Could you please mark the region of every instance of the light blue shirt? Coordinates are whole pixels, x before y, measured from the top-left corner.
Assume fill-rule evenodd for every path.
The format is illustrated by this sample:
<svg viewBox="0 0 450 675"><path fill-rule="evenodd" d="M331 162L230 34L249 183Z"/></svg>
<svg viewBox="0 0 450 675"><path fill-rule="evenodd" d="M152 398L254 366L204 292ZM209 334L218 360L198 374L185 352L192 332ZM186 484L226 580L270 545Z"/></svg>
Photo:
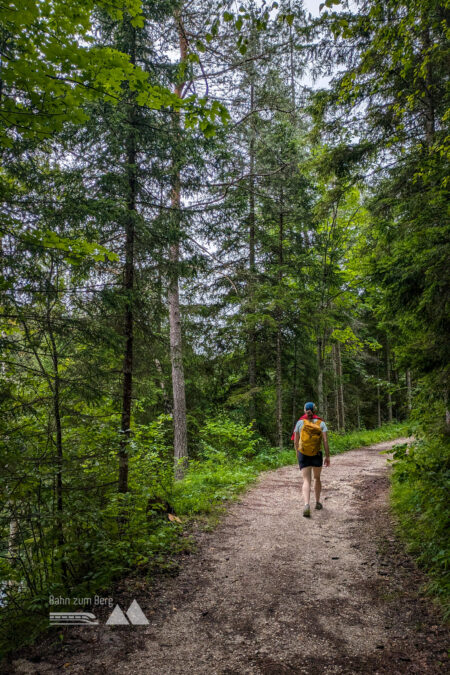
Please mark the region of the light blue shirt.
<svg viewBox="0 0 450 675"><path fill-rule="evenodd" d="M294 431L300 433L304 423L304 420L300 419L297 423ZM321 431L323 432L327 432L328 430L326 425L325 422L321 421L320 426ZM315 422L317 420L311 420Z"/></svg>

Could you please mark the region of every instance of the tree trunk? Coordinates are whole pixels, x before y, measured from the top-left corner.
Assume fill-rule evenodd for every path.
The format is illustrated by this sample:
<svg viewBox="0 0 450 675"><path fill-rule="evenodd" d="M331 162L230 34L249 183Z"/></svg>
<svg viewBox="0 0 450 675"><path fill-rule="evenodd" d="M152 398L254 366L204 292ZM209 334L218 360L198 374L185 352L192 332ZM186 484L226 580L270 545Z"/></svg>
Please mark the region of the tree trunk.
<svg viewBox="0 0 450 675"><path fill-rule="evenodd" d="M119 492L124 493L128 492L128 449L131 433L132 380L133 370L133 310L134 270L134 223L132 211L132 204L134 200L134 189L133 196L130 192L128 206L129 204L130 216L126 228L125 250L126 256L124 275L124 288L126 295L125 319L124 323L125 347L123 369L122 409L121 422L121 437L119 453L119 477L118 486ZM132 151L128 156L128 162L132 157Z"/></svg>
<svg viewBox="0 0 450 675"><path fill-rule="evenodd" d="M278 446L281 451L283 447L282 407L282 332L281 328L282 320L282 312L280 306L277 309L277 326L276 349L276 387L277 409L277 426ZM283 208L283 192L281 189L280 198L279 229L278 254L278 276L279 296L281 293L281 287L283 276L282 268L283 262L283 243L284 231Z"/></svg>
<svg viewBox="0 0 450 675"><path fill-rule="evenodd" d="M63 493L63 444L60 405L60 381L58 352L51 322L50 306L48 306L47 313L47 322L52 355L53 375L53 389L52 393L53 403L53 411L55 424L56 438L55 442L56 448L56 511L57 509L56 521L57 537L61 563L61 573L64 585L68 588L68 569L64 554L65 537L64 532Z"/></svg>
<svg viewBox="0 0 450 675"><path fill-rule="evenodd" d="M297 341L295 338L294 343L294 356L293 369L293 373L292 380L293 378L292 395L292 422L294 426L297 420Z"/></svg>
<svg viewBox="0 0 450 675"><path fill-rule="evenodd" d="M276 345L276 387L277 409L277 431L278 447L281 451L283 447L283 437L282 414L282 388L281 365L281 332L280 327L278 327Z"/></svg>
<svg viewBox="0 0 450 675"><path fill-rule="evenodd" d="M395 361L395 354L391 354L391 377L395 385L397 391L399 387L399 373ZM398 416L397 407L397 397L394 396L392 404L393 416L395 420ZM395 407L395 412L394 410Z"/></svg>
<svg viewBox="0 0 450 675"><path fill-rule="evenodd" d="M134 321L133 310L134 278L134 253L137 179L136 164L137 160L134 95L129 93L127 124L128 124L126 145L127 149L127 216L125 224L125 259L123 284L126 301L124 320L124 329L125 345L123 365L122 405L121 424L121 435L119 451L119 464L118 489L120 493L128 493L128 451L131 434L131 418L132 398ZM128 27L130 39L129 52L131 64L136 64L136 32L130 21Z"/></svg>
<svg viewBox="0 0 450 675"><path fill-rule="evenodd" d="M164 414L172 413L172 406L165 382L163 369L161 362L158 357L155 357L154 362L159 378L159 384L162 395L162 405ZM158 299L159 303L159 307L162 307L163 302L162 297L162 279L160 269L158 269L156 286ZM162 335L161 316L161 310L158 308L155 319L156 329L156 334L160 340Z"/></svg>
<svg viewBox="0 0 450 675"><path fill-rule="evenodd" d="M318 404L319 410L322 415L324 401L323 396L323 368L324 364L323 353L324 346L322 337L317 337L317 357L318 375L317 384Z"/></svg>
<svg viewBox="0 0 450 675"><path fill-rule="evenodd" d="M327 390L325 386L323 386L323 403L322 412L322 416L326 421L328 418L328 399ZM323 370L325 375L326 369L326 365L328 358L327 356L325 359L324 357L324 366Z"/></svg>
<svg viewBox="0 0 450 675"><path fill-rule="evenodd" d="M376 384L377 396L377 421L378 427L381 427L382 422L381 417L381 403L380 384ZM380 360L378 356L377 358L377 379L379 379L380 375Z"/></svg>
<svg viewBox="0 0 450 675"><path fill-rule="evenodd" d="M406 378L407 396L408 408L408 412L411 413L412 409L412 393L411 374L410 369L406 369Z"/></svg>
<svg viewBox="0 0 450 675"><path fill-rule="evenodd" d="M340 427L343 432L345 429L345 416L344 395L344 391L343 376L341 355L341 351L340 343L337 344L337 363L338 367L339 389L339 396L340 418Z"/></svg>
<svg viewBox="0 0 450 675"><path fill-rule="evenodd" d="M391 384L391 368L390 353L389 344L387 341L386 346L386 376L388 384L388 418L389 422L393 421L392 405Z"/></svg>
<svg viewBox="0 0 450 675"><path fill-rule="evenodd" d="M175 268L179 261L179 244L170 246L170 261L174 266L170 283L168 296L169 306L170 340L170 348L172 371L173 405L174 440L174 457L175 479L180 479L184 476L187 465L188 454L185 388L184 369L182 355L182 341L178 278Z"/></svg>
<svg viewBox="0 0 450 675"><path fill-rule="evenodd" d="M445 391L445 431L447 435L450 435L450 408L449 393L447 388Z"/></svg>
<svg viewBox="0 0 450 675"><path fill-rule="evenodd" d="M290 61L290 78L291 100L293 112L293 116L295 116L296 110L295 80L294 57L294 42L292 29L292 25L290 22L289 27L289 39Z"/></svg>
<svg viewBox="0 0 450 675"><path fill-rule="evenodd" d="M254 176L255 172L255 133L253 113L255 102L253 75L252 73L250 88L250 141L249 145L250 165L249 194L249 272L250 276L249 287L249 292L250 312L254 311L255 256L255 180ZM248 368L249 384L250 391L249 410L250 421L253 422L256 418L256 336L252 318L251 326L249 332L248 356L249 360Z"/></svg>
<svg viewBox="0 0 450 675"><path fill-rule="evenodd" d="M175 225L175 241L170 245L169 258L171 268L170 273L168 293L170 336L170 351L172 371L173 406L174 441L174 472L176 480L182 479L187 468L188 455L186 409L185 384L182 345L181 319L179 293L179 275L178 268L180 256L179 239L181 196L181 178L180 174L181 164L178 148L174 156L172 168L173 174L173 179L171 203L173 221ZM179 36L180 58L181 63L185 62L187 55L187 46L180 14L176 11L175 16L178 26ZM173 112L174 118L175 139L179 138L181 129L179 112ZM184 83L180 82L175 88L175 94L181 98Z"/></svg>
<svg viewBox="0 0 450 675"><path fill-rule="evenodd" d="M333 373L334 371L334 393L335 407L336 427L339 432L341 428L340 423L341 416L340 415L339 392L338 376L337 353L337 348L336 344L332 344Z"/></svg>
<svg viewBox="0 0 450 675"><path fill-rule="evenodd" d="M377 423L378 427L381 427L382 423L381 416L381 401L380 390L380 386L381 385L377 384Z"/></svg>
<svg viewBox="0 0 450 675"><path fill-rule="evenodd" d="M9 528L7 560L12 568L17 564L19 532L19 526L14 507L12 502L8 502L8 506L10 513ZM11 579L9 579L6 584L10 587L16 586L16 582Z"/></svg>

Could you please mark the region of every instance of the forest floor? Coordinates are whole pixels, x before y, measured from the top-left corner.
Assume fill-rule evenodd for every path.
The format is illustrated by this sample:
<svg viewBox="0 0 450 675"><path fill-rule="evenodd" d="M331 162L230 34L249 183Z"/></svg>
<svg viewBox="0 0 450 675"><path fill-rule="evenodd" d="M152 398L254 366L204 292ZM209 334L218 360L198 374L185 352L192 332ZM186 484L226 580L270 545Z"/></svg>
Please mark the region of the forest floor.
<svg viewBox="0 0 450 675"><path fill-rule="evenodd" d="M322 512L313 509L311 519L302 517L301 479L297 464L261 474L256 484L231 505L217 527L211 532L195 529L196 551L179 557L179 574L173 577L161 576L150 586L141 580L126 580L113 596L124 610L135 597L150 622L148 626L108 626L104 623L111 610L96 614L102 622L99 626L65 626L63 643L49 637L15 657L7 672L22 673L157 674L217 674L224 675L305 673L309 675L339 673L445 673L448 631L441 623L438 610L419 590L425 579L395 535L388 504L388 467L384 451L396 442L388 442L331 457L331 467L323 470Z"/></svg>

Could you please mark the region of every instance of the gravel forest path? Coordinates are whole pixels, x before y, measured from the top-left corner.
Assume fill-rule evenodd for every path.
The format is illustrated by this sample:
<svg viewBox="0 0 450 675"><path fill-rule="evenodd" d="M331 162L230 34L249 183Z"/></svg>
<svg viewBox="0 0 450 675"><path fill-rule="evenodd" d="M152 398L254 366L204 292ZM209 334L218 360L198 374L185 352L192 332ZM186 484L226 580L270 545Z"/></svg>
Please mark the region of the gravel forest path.
<svg viewBox="0 0 450 675"><path fill-rule="evenodd" d="M210 532L197 532L198 550L183 557L177 577L160 579L153 587L135 587L121 606L135 597L151 623L147 627L135 626L66 628L65 648L55 653L39 653L39 647L26 658L14 660L14 673L104 673L169 675L196 674L220 675L304 673L308 675L339 673L446 673L445 656L447 632L440 622L438 611L419 590L424 578L395 536L388 505L388 457L380 452L393 446L394 441L348 452L331 458L331 467L323 469L323 511L312 510L311 519L302 518L301 479L296 464L261 474L256 484L231 505L217 528Z"/></svg>

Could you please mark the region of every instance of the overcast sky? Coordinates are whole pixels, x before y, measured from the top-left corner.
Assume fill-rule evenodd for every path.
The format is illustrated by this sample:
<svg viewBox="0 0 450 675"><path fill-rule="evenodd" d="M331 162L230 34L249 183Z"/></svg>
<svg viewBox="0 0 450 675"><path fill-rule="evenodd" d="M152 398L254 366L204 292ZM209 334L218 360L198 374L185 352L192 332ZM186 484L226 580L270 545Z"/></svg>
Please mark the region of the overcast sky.
<svg viewBox="0 0 450 675"><path fill-rule="evenodd" d="M307 13L311 13L314 17L318 17L320 15L319 8L320 4L326 0L303 0L303 5ZM314 83L309 75L304 76L304 82L305 84L314 88L323 88L327 87L330 77L319 77Z"/></svg>
<svg viewBox="0 0 450 675"><path fill-rule="evenodd" d="M319 7L322 2L324 2L324 0L303 0L303 4L305 9L310 12L313 16L318 16L319 14Z"/></svg>

